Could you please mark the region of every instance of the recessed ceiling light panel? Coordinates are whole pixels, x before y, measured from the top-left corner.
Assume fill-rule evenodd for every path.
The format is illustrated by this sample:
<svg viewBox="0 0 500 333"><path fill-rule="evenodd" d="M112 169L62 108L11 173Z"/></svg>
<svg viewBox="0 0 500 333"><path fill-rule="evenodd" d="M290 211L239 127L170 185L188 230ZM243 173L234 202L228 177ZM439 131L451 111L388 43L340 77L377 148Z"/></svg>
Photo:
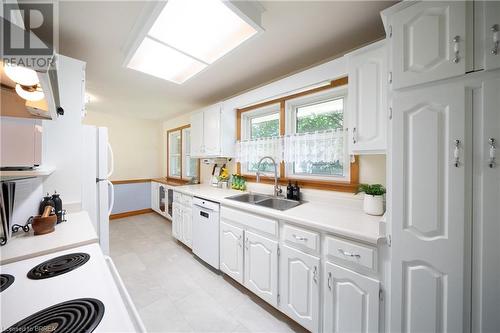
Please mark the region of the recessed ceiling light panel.
<svg viewBox="0 0 500 333"><path fill-rule="evenodd" d="M164 79L180 84L184 82L262 30L259 26L261 16L255 15L250 18L241 8L223 0L170 0L154 10L156 14L144 27L134 45L138 45L129 56L125 63L127 67ZM257 16L259 22L254 21Z"/></svg>
<svg viewBox="0 0 500 333"><path fill-rule="evenodd" d="M258 32L257 30L241 18L220 0L170 0L161 12L148 34L153 37L204 62L210 64L239 45Z"/></svg>
<svg viewBox="0 0 500 333"><path fill-rule="evenodd" d="M160 78L180 84L205 68L206 65L169 47L150 38L146 37L140 45L129 62L128 67L145 73Z"/></svg>

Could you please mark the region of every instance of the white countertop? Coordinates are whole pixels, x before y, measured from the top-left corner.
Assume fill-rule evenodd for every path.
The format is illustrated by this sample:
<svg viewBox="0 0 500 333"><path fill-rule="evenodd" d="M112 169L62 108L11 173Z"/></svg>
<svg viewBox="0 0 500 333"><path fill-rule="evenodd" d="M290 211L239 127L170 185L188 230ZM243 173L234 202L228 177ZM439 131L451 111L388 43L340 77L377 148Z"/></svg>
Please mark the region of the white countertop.
<svg viewBox="0 0 500 333"><path fill-rule="evenodd" d="M54 232L48 234L35 236L32 229L27 234L21 230L14 236L8 240L7 244L0 248L0 265L35 257L92 243L98 242L98 237L89 216L87 212L84 211L66 215L67 221L57 225Z"/></svg>
<svg viewBox="0 0 500 333"><path fill-rule="evenodd" d="M314 201L306 202L298 206L285 211L281 211L259 206L227 199L227 197L244 193L236 190L214 188L208 185L187 185L177 187L173 190L183 193L204 198L218 202L224 206L233 207L255 213L309 227L340 236L346 237L374 245L381 239L385 237L380 230L384 230L381 216L371 216L364 213L358 206L350 204L344 199L330 199L327 201Z"/></svg>

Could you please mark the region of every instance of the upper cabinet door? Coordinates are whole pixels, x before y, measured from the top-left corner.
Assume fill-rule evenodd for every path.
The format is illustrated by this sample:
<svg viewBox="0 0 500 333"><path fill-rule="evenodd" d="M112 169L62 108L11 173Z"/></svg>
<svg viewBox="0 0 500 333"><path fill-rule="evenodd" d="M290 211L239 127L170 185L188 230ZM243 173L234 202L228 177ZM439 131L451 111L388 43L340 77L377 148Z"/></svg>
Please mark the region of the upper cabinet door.
<svg viewBox="0 0 500 333"><path fill-rule="evenodd" d="M319 332L319 307L320 259L290 247L283 245L280 257L280 309L290 317L312 332Z"/></svg>
<svg viewBox="0 0 500 333"><path fill-rule="evenodd" d="M392 88L396 89L461 75L465 74L466 64L466 10L466 1L445 1L441 2L429 1L422 1L403 9L389 17L390 27L392 31L391 44L391 54Z"/></svg>
<svg viewBox="0 0 500 333"><path fill-rule="evenodd" d="M349 83L348 85L349 125L351 137L350 142L350 150L352 154L375 153L385 153L386 147L387 99L387 82L386 45L385 41L381 41L356 51L348 56L348 67Z"/></svg>
<svg viewBox="0 0 500 333"><path fill-rule="evenodd" d="M190 152L193 157L198 157L203 155L203 142L204 120L204 112L198 112L191 115L191 137L190 135L191 147Z"/></svg>
<svg viewBox="0 0 500 333"><path fill-rule="evenodd" d="M221 115L221 104L217 104L212 107L204 111L204 135L203 133L204 141L204 152L206 156L215 155L220 155L221 148L220 144L221 132L220 134Z"/></svg>
<svg viewBox="0 0 500 333"><path fill-rule="evenodd" d="M485 37L484 41L485 63L485 70L490 70L500 68L500 1L484 1L485 15L485 21L484 31Z"/></svg>
<svg viewBox="0 0 500 333"><path fill-rule="evenodd" d="M392 220L391 295L391 332L465 332L464 319L468 312L464 310L464 294L470 289L465 280L464 254L466 250L466 223L465 178L470 175L471 141L465 130L465 88L463 83L448 83L438 86L428 87L395 94L393 102L392 147Z"/></svg>
<svg viewBox="0 0 500 333"><path fill-rule="evenodd" d="M325 293L324 300L324 328L323 332L328 333L358 332L367 333L374 333L379 332L379 281L373 279L336 265L328 262L325 263L324 286Z"/></svg>
<svg viewBox="0 0 500 333"><path fill-rule="evenodd" d="M277 306L278 282L278 267L277 250L278 246L277 242L258 235L251 232L245 231L245 253L244 260L245 270L244 268L245 280L244 285L255 294L274 306Z"/></svg>

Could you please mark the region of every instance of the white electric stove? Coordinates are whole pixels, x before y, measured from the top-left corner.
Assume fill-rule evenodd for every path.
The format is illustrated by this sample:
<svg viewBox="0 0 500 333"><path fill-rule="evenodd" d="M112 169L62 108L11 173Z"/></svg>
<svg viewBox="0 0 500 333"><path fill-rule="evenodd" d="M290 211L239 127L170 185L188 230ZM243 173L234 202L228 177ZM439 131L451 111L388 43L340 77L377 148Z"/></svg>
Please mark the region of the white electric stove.
<svg viewBox="0 0 500 333"><path fill-rule="evenodd" d="M82 331L89 332L145 332L142 322L110 258L104 256L98 244L96 243L8 264L0 266L2 277L2 284L0 295L1 331L5 330L22 321L17 327L16 331L30 331L30 326L36 331L56 332L60 330L70 332ZM48 259L53 261L44 264Z"/></svg>

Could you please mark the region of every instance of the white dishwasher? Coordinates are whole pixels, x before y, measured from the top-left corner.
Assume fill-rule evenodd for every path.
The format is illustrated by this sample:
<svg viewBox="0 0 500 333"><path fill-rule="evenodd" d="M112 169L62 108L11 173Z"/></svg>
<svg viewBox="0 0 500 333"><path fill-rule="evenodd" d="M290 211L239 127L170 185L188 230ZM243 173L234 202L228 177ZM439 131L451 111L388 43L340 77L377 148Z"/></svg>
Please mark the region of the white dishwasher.
<svg viewBox="0 0 500 333"><path fill-rule="evenodd" d="M194 197L193 202L193 212L192 249L194 254L214 268L219 269L219 203L213 202L202 198Z"/></svg>

